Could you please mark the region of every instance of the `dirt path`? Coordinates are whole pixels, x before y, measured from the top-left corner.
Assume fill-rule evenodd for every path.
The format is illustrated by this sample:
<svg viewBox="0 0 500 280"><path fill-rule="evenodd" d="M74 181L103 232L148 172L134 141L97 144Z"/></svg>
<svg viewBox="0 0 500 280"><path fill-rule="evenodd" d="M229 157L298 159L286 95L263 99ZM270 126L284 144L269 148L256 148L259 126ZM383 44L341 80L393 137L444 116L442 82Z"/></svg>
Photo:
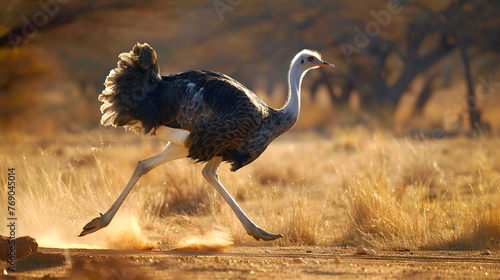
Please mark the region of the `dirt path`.
<svg viewBox="0 0 500 280"><path fill-rule="evenodd" d="M326 247L262 247L230 247L224 252L178 251L165 250L143 251L131 251L42 248L28 258L17 263L18 271L1 279L124 279L296 279L329 279L333 278L350 279L358 278L403 279L483 279L487 278L500 279L500 252L495 251L490 255L484 255L480 252L430 251L377 252L371 255L357 255L354 248Z"/></svg>

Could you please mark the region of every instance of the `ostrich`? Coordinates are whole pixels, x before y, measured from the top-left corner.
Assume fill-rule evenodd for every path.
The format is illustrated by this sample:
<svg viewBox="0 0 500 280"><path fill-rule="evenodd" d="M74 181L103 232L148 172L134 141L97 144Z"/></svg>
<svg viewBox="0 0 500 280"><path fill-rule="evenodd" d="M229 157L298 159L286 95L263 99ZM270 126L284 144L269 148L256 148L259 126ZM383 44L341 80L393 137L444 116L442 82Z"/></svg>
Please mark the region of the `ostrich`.
<svg viewBox="0 0 500 280"><path fill-rule="evenodd" d="M140 177L159 165L172 160L189 157L197 162L207 162L202 172L203 176L222 196L230 206L249 235L258 240L273 240L284 235L267 233L250 220L223 186L218 177L218 167L222 161L232 164L231 171L235 171L255 160L275 138L292 128L298 119L300 106L300 87L303 76L308 70L320 67L334 67L334 65L323 61L318 53L310 50L302 50L292 60L288 76L289 88L288 100L282 109L274 109L268 106L251 91L229 76L217 72L196 70L160 77L156 52L147 44L137 43L130 52L120 54L117 68L112 69L105 82L106 89L100 95L102 117L101 122L104 126L121 126L134 132L155 135L168 142L165 148L159 153L153 156L139 161L130 180L121 194L107 212L94 219L84 226L80 236L84 236L107 226L111 221L121 205Z"/></svg>

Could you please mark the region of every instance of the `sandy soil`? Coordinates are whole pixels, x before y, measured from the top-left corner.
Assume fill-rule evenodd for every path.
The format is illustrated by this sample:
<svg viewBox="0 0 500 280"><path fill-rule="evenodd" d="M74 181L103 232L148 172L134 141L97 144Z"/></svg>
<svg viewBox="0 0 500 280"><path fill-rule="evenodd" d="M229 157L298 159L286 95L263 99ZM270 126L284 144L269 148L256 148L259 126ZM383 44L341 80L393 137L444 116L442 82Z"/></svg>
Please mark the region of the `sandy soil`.
<svg viewBox="0 0 500 280"><path fill-rule="evenodd" d="M156 249L152 251L136 251L40 248L38 252L17 262L18 271L7 275L3 272L2 279L173 279L329 279L333 278L348 279L362 278L399 279L496 279L500 278L500 252L494 250L490 256L478 251L382 251L375 254L360 255L356 254L356 248L344 247L316 247L312 246L287 248L267 246L257 247L240 247L232 246L221 252L185 251Z"/></svg>

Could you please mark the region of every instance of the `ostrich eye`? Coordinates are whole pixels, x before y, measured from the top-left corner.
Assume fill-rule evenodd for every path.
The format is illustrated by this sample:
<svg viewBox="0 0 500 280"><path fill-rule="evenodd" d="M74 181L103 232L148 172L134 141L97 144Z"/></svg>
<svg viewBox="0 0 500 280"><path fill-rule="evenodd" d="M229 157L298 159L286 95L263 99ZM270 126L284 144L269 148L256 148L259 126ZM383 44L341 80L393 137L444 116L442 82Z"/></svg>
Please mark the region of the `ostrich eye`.
<svg viewBox="0 0 500 280"><path fill-rule="evenodd" d="M311 55L309 58L308 56L308 61L313 61L313 57Z"/></svg>

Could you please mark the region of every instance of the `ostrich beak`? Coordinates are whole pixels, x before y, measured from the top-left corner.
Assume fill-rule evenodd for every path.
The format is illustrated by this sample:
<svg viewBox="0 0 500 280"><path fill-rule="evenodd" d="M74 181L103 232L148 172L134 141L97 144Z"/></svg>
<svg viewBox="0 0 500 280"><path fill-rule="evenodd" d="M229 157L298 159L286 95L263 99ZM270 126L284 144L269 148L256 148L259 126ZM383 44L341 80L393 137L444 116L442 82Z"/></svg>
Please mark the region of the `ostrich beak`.
<svg viewBox="0 0 500 280"><path fill-rule="evenodd" d="M321 61L321 62L317 64L317 66L324 67L335 68L335 65L332 64L324 61Z"/></svg>

